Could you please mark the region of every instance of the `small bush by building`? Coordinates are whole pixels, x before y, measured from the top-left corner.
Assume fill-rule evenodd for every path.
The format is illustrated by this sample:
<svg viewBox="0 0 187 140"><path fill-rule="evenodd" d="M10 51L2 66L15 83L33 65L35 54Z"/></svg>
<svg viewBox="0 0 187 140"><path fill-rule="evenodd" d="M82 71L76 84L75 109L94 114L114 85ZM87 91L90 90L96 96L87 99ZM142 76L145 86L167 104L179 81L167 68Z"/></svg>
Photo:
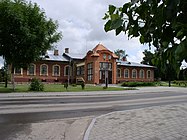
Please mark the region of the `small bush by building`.
<svg viewBox="0 0 187 140"><path fill-rule="evenodd" d="M43 91L44 89L44 85L39 79L35 78L34 77L31 81L31 83L29 87L29 91Z"/></svg>

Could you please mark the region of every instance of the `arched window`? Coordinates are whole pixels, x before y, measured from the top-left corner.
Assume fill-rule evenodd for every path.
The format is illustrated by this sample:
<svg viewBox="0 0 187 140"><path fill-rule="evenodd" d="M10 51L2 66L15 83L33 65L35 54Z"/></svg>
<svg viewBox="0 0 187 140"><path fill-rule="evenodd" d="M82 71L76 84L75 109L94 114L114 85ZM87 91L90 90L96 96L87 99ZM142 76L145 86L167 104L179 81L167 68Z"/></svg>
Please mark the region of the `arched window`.
<svg viewBox="0 0 187 140"><path fill-rule="evenodd" d="M151 78L151 70L147 70L147 77L148 79Z"/></svg>
<svg viewBox="0 0 187 140"><path fill-rule="evenodd" d="M40 75L47 76L48 74L48 65L44 64L43 63L40 67Z"/></svg>
<svg viewBox="0 0 187 140"><path fill-rule="evenodd" d="M137 78L137 71L138 70L134 69L132 71L132 78Z"/></svg>
<svg viewBox="0 0 187 140"><path fill-rule="evenodd" d="M144 77L144 70L142 68L139 72L139 78L143 79Z"/></svg>
<svg viewBox="0 0 187 140"><path fill-rule="evenodd" d="M121 69L119 67L117 70L117 78L121 78Z"/></svg>
<svg viewBox="0 0 187 140"><path fill-rule="evenodd" d="M106 54L103 54L103 59L106 60L106 56L107 58Z"/></svg>
<svg viewBox="0 0 187 140"><path fill-rule="evenodd" d="M36 65L34 64L30 64L28 68L27 69L27 75L36 75Z"/></svg>
<svg viewBox="0 0 187 140"><path fill-rule="evenodd" d="M124 72L124 78L129 78L129 69L125 69Z"/></svg>
<svg viewBox="0 0 187 140"><path fill-rule="evenodd" d="M53 76L60 76L60 66L58 65L53 65L53 73L52 71Z"/></svg>
<svg viewBox="0 0 187 140"><path fill-rule="evenodd" d="M64 76L69 76L67 75L71 76L71 66L67 65L64 67Z"/></svg>

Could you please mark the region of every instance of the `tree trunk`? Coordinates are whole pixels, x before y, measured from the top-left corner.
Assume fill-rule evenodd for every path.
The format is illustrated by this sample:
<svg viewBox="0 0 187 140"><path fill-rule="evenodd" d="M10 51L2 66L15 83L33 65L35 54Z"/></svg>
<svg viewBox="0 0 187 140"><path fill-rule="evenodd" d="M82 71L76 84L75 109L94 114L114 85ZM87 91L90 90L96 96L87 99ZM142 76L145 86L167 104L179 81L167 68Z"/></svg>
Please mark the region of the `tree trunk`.
<svg viewBox="0 0 187 140"><path fill-rule="evenodd" d="M13 91L15 91L15 85L14 72L14 67L15 66L11 65L12 66L11 71L11 75L12 81Z"/></svg>
<svg viewBox="0 0 187 140"><path fill-rule="evenodd" d="M8 69L6 64L5 68L6 66L5 71L5 88L7 88L8 82Z"/></svg>
<svg viewBox="0 0 187 140"><path fill-rule="evenodd" d="M4 62L5 74L5 88L7 88L8 82L8 66L5 59L4 58Z"/></svg>
<svg viewBox="0 0 187 140"><path fill-rule="evenodd" d="M7 74L6 73L5 82L5 88L7 88L8 82Z"/></svg>

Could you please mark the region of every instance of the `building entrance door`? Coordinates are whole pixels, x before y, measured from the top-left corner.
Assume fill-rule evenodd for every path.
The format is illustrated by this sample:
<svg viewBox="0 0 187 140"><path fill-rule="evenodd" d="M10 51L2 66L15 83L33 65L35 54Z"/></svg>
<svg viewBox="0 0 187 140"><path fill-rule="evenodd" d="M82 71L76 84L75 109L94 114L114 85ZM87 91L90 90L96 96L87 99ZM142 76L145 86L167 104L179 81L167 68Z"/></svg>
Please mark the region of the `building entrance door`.
<svg viewBox="0 0 187 140"><path fill-rule="evenodd" d="M106 77L108 77L108 84L112 84L112 71L110 71L100 70L99 77L99 83L101 84L105 84L105 81ZM107 75L108 75L109 76L107 76Z"/></svg>

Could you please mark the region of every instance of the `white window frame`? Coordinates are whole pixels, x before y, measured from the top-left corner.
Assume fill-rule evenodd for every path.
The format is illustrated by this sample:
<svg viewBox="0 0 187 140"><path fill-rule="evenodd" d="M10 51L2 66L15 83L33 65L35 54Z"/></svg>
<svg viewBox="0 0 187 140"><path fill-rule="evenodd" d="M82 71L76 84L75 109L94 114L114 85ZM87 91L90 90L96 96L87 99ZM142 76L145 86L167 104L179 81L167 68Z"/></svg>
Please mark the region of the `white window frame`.
<svg viewBox="0 0 187 140"><path fill-rule="evenodd" d="M129 78L129 69L125 68L127 69L124 69L124 78ZM126 77L126 71L128 71L128 77Z"/></svg>
<svg viewBox="0 0 187 140"><path fill-rule="evenodd" d="M134 69L132 71L132 79L137 79L137 71L138 70ZM136 76L134 78L134 72L136 72Z"/></svg>
<svg viewBox="0 0 187 140"><path fill-rule="evenodd" d="M31 74L29 73L29 69L30 65L27 69L27 75L32 75L30 76L35 75L36 75L36 64L33 63L29 64L34 66L34 74Z"/></svg>
<svg viewBox="0 0 187 140"><path fill-rule="evenodd" d="M53 64L52 71L52 76L60 76L60 65L56 64L54 66ZM55 69L53 68L58 67L59 69L58 74L53 73L55 72Z"/></svg>
<svg viewBox="0 0 187 140"><path fill-rule="evenodd" d="M139 71L139 77L140 79L144 79L145 76L145 73L143 69L142 69ZM143 73L142 72L143 72ZM143 74L143 75L142 75Z"/></svg>
<svg viewBox="0 0 187 140"><path fill-rule="evenodd" d="M48 65L46 64L41 64L40 67L40 75L43 76L48 76ZM47 70L47 73L46 74L42 74L42 66L46 66Z"/></svg>
<svg viewBox="0 0 187 140"><path fill-rule="evenodd" d="M69 67L70 74L69 72L70 75L69 75L70 77L72 73L71 70L71 66L70 65L66 65L64 68L64 76L69 76L68 75L68 74L66 75L66 68Z"/></svg>
<svg viewBox="0 0 187 140"><path fill-rule="evenodd" d="M117 78L121 78L121 70L120 68L117 68ZM118 69L120 72L120 73L118 73Z"/></svg>
<svg viewBox="0 0 187 140"><path fill-rule="evenodd" d="M17 75L23 75L23 68L20 68L21 72L22 73L16 73L16 68L14 68L14 74Z"/></svg>

